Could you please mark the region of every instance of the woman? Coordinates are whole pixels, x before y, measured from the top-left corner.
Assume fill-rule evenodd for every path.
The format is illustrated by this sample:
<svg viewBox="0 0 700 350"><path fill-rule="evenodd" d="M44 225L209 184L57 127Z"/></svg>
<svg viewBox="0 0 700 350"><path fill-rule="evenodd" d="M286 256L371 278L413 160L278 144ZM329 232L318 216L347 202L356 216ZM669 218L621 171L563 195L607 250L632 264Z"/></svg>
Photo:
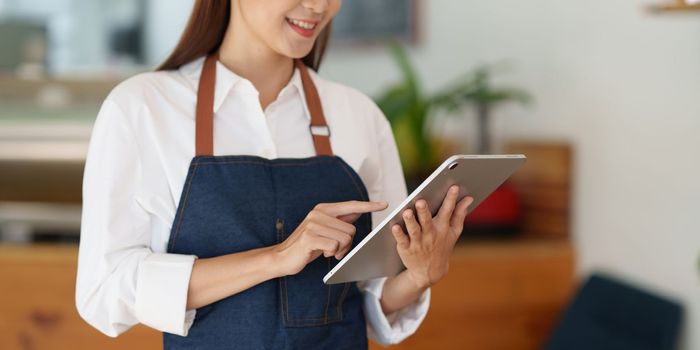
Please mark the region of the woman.
<svg viewBox="0 0 700 350"><path fill-rule="evenodd" d="M423 200L404 213L407 233L398 225L392 229L406 270L394 277L336 285L324 285L321 278L386 215L379 212L404 200L406 191L395 143L387 120L370 99L355 90L321 79L316 73L328 39L328 23L340 8L340 0L197 0L188 25L174 52L156 72L139 74L119 84L104 101L94 126L84 172L83 210L76 299L78 311L85 320L107 335L117 336L139 322L163 332L165 348L366 348L368 336L383 344L397 343L414 332L427 312L431 286L446 274L448 257L461 230L470 198L456 203L456 186L447 196L435 218Z"/></svg>

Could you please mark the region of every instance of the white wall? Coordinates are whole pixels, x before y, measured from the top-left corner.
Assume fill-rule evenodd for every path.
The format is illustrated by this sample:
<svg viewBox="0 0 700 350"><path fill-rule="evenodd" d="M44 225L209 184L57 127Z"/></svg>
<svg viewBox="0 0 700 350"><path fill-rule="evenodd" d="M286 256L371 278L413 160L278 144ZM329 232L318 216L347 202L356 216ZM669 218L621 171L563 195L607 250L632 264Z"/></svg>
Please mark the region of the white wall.
<svg viewBox="0 0 700 350"><path fill-rule="evenodd" d="M527 87L538 102L531 108L510 107L502 109L496 114L495 129L498 137L541 137L572 140L576 147L574 218L573 231L578 253L578 269L582 276L593 270L605 270L683 302L687 312L681 349L700 349L700 285L697 259L700 254L700 12L681 14L651 14L644 8L650 1L598 0L500 0L486 1L423 0L423 43L410 51L428 89L433 89L476 63L506 60L512 63L512 72L503 74L502 82ZM397 78L398 73L384 50L379 48L368 50L333 50L321 71L325 76L373 93Z"/></svg>

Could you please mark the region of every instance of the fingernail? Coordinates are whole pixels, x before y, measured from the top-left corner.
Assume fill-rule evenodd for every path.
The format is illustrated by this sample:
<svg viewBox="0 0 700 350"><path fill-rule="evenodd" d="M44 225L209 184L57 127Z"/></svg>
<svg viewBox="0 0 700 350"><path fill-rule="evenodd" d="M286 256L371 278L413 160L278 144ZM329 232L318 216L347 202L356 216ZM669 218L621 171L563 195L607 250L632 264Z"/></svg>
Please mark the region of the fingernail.
<svg viewBox="0 0 700 350"><path fill-rule="evenodd" d="M426 205L424 200L418 200L420 201L416 202L416 207L420 208L421 209L425 208Z"/></svg>
<svg viewBox="0 0 700 350"><path fill-rule="evenodd" d="M412 212L411 210L408 210L404 211L404 217L407 218L411 218L412 216Z"/></svg>
<svg viewBox="0 0 700 350"><path fill-rule="evenodd" d="M467 200L468 204L466 205L469 205L473 203L474 199L473 197L466 197L468 198Z"/></svg>
<svg viewBox="0 0 700 350"><path fill-rule="evenodd" d="M450 190L452 194L456 194L458 192L459 188L457 185L453 185Z"/></svg>

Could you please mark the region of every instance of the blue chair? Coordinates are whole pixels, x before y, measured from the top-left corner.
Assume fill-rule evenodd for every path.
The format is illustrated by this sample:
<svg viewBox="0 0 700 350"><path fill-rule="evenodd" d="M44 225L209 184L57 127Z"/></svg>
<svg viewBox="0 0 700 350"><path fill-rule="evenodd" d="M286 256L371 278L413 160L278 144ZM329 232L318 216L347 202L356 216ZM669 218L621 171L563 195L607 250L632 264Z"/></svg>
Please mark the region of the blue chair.
<svg viewBox="0 0 700 350"><path fill-rule="evenodd" d="M675 348L682 317L682 307L676 302L654 295L600 274L593 274L579 291L560 322L546 346L549 350L567 350L590 349L603 350L607 349L622 350L671 350Z"/></svg>

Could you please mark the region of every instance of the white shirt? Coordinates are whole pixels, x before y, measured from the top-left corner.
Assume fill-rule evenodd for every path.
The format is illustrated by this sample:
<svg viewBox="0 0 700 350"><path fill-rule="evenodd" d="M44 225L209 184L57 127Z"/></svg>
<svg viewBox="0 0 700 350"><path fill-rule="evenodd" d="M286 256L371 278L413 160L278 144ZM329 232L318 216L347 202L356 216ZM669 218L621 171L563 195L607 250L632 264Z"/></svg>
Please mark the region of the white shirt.
<svg viewBox="0 0 700 350"><path fill-rule="evenodd" d="M103 103L93 127L84 171L82 220L75 304L82 318L108 336L117 336L140 322L161 331L186 336L197 311L185 309L192 265L197 256L166 253L169 234L190 161L194 155L194 138L196 93L204 57L200 57L177 70L142 73L125 80L113 89ZM315 156L315 151L308 126L310 122L298 69L273 103L262 111L257 91L250 81L238 76L218 61L214 108L214 155L255 155L267 158L297 158ZM318 90L331 135L330 141L335 155L342 157L360 176L367 188L370 200L386 200L393 209L407 196L404 179L394 138L388 121L371 99L356 90L324 79L310 71ZM387 317L382 312L379 300L386 277L357 283L363 293L369 337L382 344L398 343L415 332L427 313L430 296L429 289L413 304ZM388 214L391 209L371 214L374 226Z"/></svg>

